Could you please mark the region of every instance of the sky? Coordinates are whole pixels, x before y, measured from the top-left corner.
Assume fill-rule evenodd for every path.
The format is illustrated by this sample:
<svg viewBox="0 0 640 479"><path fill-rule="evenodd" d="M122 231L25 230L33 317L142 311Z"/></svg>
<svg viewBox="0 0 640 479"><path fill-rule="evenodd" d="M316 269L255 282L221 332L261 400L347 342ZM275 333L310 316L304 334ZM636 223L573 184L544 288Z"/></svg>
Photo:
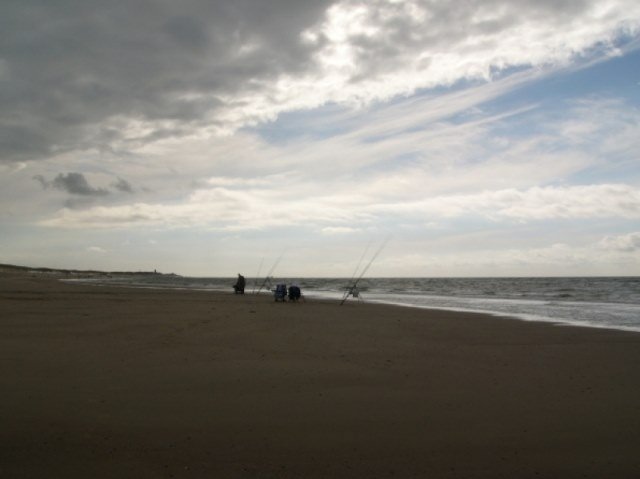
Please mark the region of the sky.
<svg viewBox="0 0 640 479"><path fill-rule="evenodd" d="M351 277L360 260L383 248L368 271L368 276L427 277L640 275L640 3L635 0L415 0L323 1L319 0L55 1L9 0L0 4L0 263L62 268L164 272L195 276L254 276L272 269L280 277Z"/></svg>

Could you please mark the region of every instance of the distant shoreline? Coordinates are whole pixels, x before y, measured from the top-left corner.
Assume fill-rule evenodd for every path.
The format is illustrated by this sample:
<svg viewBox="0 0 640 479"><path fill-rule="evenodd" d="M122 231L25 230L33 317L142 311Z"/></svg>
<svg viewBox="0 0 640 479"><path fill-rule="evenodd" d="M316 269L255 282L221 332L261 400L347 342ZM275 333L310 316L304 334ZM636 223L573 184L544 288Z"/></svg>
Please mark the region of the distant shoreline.
<svg viewBox="0 0 640 479"><path fill-rule="evenodd" d="M9 264L0 264L0 271L13 271L43 273L48 273L68 275L97 276L120 275L124 276L135 275L148 275L171 276L181 276L173 273L162 273L155 271L110 271L90 270L68 269L41 267L32 267Z"/></svg>
<svg viewBox="0 0 640 479"><path fill-rule="evenodd" d="M234 278L236 275L217 275L193 276L174 273L165 273L157 271L113 271L73 269L42 267L34 267L0 263L0 271L4 270L11 271L25 271L49 273L105 276L106 275L154 275L172 277L179 277L199 279L214 278ZM640 275L592 275L582 276L566 275L568 276L559 275L549 276L543 275L541 276L374 276L364 278L366 279L507 279L511 278L518 279L543 279L547 278L551 279L606 278L640 278ZM320 278L343 279L348 282L350 277L328 276L301 276L295 275L295 277L301 279ZM255 280L255 277L244 275L249 280ZM259 277L256 279L263 279L263 277Z"/></svg>
<svg viewBox="0 0 640 479"><path fill-rule="evenodd" d="M393 278L365 277L358 283L366 301L421 309L488 314L495 317L555 324L640 332L640 283L636 277L596 277L474 278ZM193 277L144 271L132 272L112 272L21 267L10 265L6 271L25 271L33 274L54 276L62 281L83 282L94 284L164 290L176 289L226 292L231 290L234 277ZM304 296L340 301L350 279L344 278L308 278L272 279L271 286L278 282L297 283L303 290ZM247 277L248 284L262 284L264 279Z"/></svg>

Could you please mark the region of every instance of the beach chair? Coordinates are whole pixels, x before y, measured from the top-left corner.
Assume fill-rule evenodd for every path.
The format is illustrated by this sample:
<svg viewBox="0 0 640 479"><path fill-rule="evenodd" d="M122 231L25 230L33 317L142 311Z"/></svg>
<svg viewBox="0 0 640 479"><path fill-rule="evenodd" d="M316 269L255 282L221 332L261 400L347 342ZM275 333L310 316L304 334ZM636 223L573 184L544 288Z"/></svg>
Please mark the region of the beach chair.
<svg viewBox="0 0 640 479"><path fill-rule="evenodd" d="M290 285L288 292L288 296L290 301L297 302L301 297L302 296L300 287L296 286L297 285L292 285L291 287Z"/></svg>
<svg viewBox="0 0 640 479"><path fill-rule="evenodd" d="M276 285L276 287L274 291L274 299L277 303L277 301L281 301L286 302L287 290L286 284L282 283Z"/></svg>

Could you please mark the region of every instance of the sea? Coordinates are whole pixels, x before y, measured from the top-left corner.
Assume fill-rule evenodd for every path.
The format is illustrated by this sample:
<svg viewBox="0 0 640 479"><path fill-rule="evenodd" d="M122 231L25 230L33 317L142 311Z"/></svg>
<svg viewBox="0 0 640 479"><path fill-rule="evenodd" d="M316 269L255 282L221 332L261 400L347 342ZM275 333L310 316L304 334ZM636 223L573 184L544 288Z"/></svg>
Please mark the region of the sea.
<svg viewBox="0 0 640 479"><path fill-rule="evenodd" d="M359 299L348 297L347 301L361 301L397 305L407 307L483 313L497 316L558 324L623 330L640 332L640 277L538 277L534 278L363 278L356 282L361 295ZM150 288L184 289L223 292L232 294L235 278L197 277L146 273L138 274L115 275L87 278L72 280L95 283ZM276 283L295 284L301 287L304 297L322 299L340 302L345 296L345 290L354 282L344 278L247 278L246 294L270 294Z"/></svg>

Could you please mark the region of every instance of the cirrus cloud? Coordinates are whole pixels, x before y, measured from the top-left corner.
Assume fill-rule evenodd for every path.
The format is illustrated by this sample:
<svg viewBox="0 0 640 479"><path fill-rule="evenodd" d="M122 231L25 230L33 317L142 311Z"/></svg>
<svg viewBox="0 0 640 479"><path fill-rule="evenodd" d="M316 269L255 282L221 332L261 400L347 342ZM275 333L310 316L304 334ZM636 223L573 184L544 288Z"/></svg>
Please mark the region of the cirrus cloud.
<svg viewBox="0 0 640 479"><path fill-rule="evenodd" d="M640 189L620 184L567 187L536 187L525 190L511 189L483 192L477 194L441 196L414 202L365 204L363 198L351 202L347 197L308 197L301 200L267 190L239 191L220 188L199 191L193 194L186 203L178 205L142 203L109 207L100 206L78 211L63 209L54 217L43 222L42 225L66 228L103 227L122 227L160 225L173 228L192 226L231 230L245 230L294 225L321 225L323 231L333 233L350 231L354 225L367 225L388 215L398 218L408 217L429 219L440 218L474 217L492 221L537 221L553 219L582 219L608 217L640 219Z"/></svg>

